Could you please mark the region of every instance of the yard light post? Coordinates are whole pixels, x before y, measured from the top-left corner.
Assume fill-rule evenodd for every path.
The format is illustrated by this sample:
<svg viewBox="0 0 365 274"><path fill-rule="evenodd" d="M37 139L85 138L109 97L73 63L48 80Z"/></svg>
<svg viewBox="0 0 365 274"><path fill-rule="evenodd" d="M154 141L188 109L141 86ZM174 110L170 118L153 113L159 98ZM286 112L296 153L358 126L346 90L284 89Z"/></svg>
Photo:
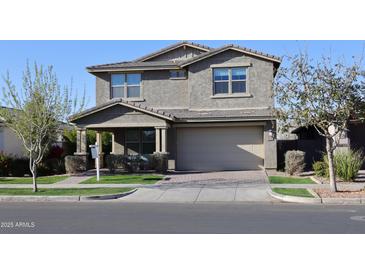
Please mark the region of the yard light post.
<svg viewBox="0 0 365 274"><path fill-rule="evenodd" d="M100 179L100 172L99 155L99 146L97 142L96 141L95 145L91 145L89 146L91 149L92 158L95 159L96 169L97 179L98 183Z"/></svg>

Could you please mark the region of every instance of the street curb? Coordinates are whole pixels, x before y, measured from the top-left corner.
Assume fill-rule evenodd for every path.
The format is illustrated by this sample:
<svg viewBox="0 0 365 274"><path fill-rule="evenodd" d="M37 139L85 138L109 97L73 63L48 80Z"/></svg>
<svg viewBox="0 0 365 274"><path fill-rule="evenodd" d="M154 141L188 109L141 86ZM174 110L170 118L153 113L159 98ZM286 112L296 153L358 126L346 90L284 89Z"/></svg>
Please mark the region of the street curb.
<svg viewBox="0 0 365 274"><path fill-rule="evenodd" d="M110 200L120 198L131 194L138 190L136 189L132 189L131 191L120 193L103 195L95 196L40 196L25 196L27 195L19 196L0 196L0 202L78 202L82 201L103 200Z"/></svg>
<svg viewBox="0 0 365 274"><path fill-rule="evenodd" d="M310 176L309 178L314 182L318 184L325 184L323 182L319 180L314 176Z"/></svg>
<svg viewBox="0 0 365 274"><path fill-rule="evenodd" d="M314 204L321 204L344 205L365 204L365 198L320 198L315 192L310 189L307 189L311 194L315 196L315 198L308 198L293 196L283 195L272 191L271 187L268 191L268 194L272 197L281 201L286 202L293 203Z"/></svg>
<svg viewBox="0 0 365 274"><path fill-rule="evenodd" d="M321 198L309 198L293 196L285 195L273 192L271 188L268 190L268 194L272 197L279 200L286 202L297 203L315 204L319 204L322 203Z"/></svg>
<svg viewBox="0 0 365 274"><path fill-rule="evenodd" d="M106 200L117 199L123 197L124 197L133 193L138 190L136 188L127 192L112 194L103 195L93 196L80 196L80 201L100 200Z"/></svg>

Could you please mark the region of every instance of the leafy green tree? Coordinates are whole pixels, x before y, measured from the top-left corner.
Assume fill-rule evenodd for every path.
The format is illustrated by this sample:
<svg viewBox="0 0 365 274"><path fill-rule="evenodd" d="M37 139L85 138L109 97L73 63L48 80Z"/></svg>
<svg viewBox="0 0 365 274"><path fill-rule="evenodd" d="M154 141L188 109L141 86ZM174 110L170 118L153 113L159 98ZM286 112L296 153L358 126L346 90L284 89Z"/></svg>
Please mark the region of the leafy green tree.
<svg viewBox="0 0 365 274"><path fill-rule="evenodd" d="M63 122L67 122L67 117L77 111L79 111L83 108L85 95L79 100L78 96L72 93L72 88L65 87L61 87L51 65L45 68L34 63L33 71L30 68L28 63L23 74L23 84L22 89L16 87L10 79L9 72L4 78L5 86L2 90L3 94L3 103L9 108L1 108L0 115L7 126L15 132L17 136L21 139L29 157L29 166L33 179L33 191L37 192L37 167L41 162L50 145L56 140L58 135L62 132Z"/></svg>
<svg viewBox="0 0 365 274"><path fill-rule="evenodd" d="M302 126L307 127L312 126L317 130L318 134L324 137L326 141L326 148L328 159L331 191L336 192L337 190L334 161L334 152L337 146L341 136L347 129L350 119L357 119L364 120L365 104L365 91L364 72L361 64L361 60L353 60L348 66L344 60L339 60L334 63L330 57L323 56L319 62L315 62L309 58L307 54L302 53L292 57L288 57L288 61L289 65L280 69L277 74L276 80L274 84L274 93L277 105L276 112L277 117L283 126L283 131L288 131L288 128Z"/></svg>

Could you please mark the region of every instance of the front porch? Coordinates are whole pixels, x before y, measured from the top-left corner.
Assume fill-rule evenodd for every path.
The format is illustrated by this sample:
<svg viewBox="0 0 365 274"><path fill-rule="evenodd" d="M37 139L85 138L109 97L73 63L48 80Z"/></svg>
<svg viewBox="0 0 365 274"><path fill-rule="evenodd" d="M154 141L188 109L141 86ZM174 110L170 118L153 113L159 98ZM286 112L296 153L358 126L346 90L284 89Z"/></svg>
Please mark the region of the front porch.
<svg viewBox="0 0 365 274"><path fill-rule="evenodd" d="M130 102L126 102L120 99L101 106L96 107L83 112L69 119L76 125L77 133L77 143L75 155L85 159L85 171L87 168L88 148L87 137L86 130L92 130L96 131L96 141L99 145L99 150L101 162L101 167L105 167L105 157L102 144L102 132L110 132L112 136L112 144L111 155L145 155L162 154L169 155L168 142L168 132L174 119L169 115L159 111Z"/></svg>
<svg viewBox="0 0 365 274"><path fill-rule="evenodd" d="M168 127L158 126L154 127L131 127L109 128L77 128L77 151L74 155L88 157L88 146L92 144L87 143L86 133L88 129L96 131L96 141L99 146L100 168L106 167L105 160L105 154L103 150L103 144L102 133L107 132L111 133L112 139L112 148L110 154L117 155L131 156L132 155L143 155L145 156L155 154L164 154L168 155L167 137Z"/></svg>

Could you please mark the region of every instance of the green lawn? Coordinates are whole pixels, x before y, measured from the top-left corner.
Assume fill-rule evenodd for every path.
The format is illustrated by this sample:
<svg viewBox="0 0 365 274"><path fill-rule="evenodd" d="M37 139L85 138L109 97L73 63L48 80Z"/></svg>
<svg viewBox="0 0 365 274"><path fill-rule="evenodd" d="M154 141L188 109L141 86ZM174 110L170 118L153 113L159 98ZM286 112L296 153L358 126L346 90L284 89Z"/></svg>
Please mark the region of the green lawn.
<svg viewBox="0 0 365 274"><path fill-rule="evenodd" d="M269 180L271 184L316 184L309 178L295 178L291 177L275 176L269 176Z"/></svg>
<svg viewBox="0 0 365 274"><path fill-rule="evenodd" d="M117 175L106 175L100 176L100 181L98 182L96 181L96 177L93 177L81 183L84 184L137 184L153 184L162 179L163 179L163 176L154 174L127 174L119 175L121 174Z"/></svg>
<svg viewBox="0 0 365 274"><path fill-rule="evenodd" d="M1 177L0 180L0 184L32 184L32 178L30 177L19 178L5 177ZM42 177L38 177L37 179L37 183L40 184L53 184L61 181L64 180L70 176L44 176Z"/></svg>
<svg viewBox="0 0 365 274"><path fill-rule="evenodd" d="M13 196L25 195L34 196L73 196L77 195L86 196L102 195L109 194L123 193L132 190L132 188L101 188L79 189L74 188L62 189L38 189L38 191L34 193L31 188L26 188L28 189L23 188L19 189L15 188L10 188L8 189L0 189L0 195Z"/></svg>
<svg viewBox="0 0 365 274"><path fill-rule="evenodd" d="M272 190L277 193L280 194L284 195L293 196L304 197L313 198L313 196L307 189L303 189L287 188L273 188Z"/></svg>

